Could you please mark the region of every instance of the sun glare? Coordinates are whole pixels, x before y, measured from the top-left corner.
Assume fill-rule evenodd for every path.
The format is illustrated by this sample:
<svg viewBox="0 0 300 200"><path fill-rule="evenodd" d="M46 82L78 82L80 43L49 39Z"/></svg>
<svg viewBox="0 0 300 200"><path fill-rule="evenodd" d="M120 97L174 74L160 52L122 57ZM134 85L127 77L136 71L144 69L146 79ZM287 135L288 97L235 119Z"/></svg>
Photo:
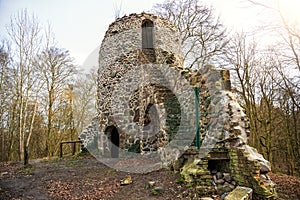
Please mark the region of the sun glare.
<svg viewBox="0 0 300 200"><path fill-rule="evenodd" d="M295 23L296 23L300 24L300 0L277 0L278 6L278 7L282 12L285 18L289 20L290 22Z"/></svg>

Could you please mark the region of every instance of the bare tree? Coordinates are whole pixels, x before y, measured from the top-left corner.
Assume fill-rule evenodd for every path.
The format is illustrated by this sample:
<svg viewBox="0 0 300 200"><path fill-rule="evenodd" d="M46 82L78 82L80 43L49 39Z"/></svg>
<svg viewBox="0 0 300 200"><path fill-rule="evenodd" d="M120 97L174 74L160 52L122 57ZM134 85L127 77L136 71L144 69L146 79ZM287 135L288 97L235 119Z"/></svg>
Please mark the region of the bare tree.
<svg viewBox="0 0 300 200"><path fill-rule="evenodd" d="M256 69L260 67L259 65L257 51L257 45L254 41L250 41L245 33L233 35L226 54L227 65L231 66L233 73L233 77L235 77L234 87L233 90L237 92L241 96L245 110L250 120L251 130L251 142L254 143L259 144L259 134L258 123L256 119L258 118L258 113L256 105L257 104L256 81L257 76Z"/></svg>
<svg viewBox="0 0 300 200"><path fill-rule="evenodd" d="M74 88L74 102L75 124L76 129L77 127L77 132L79 133L84 130L82 129L85 127L89 124L92 119L92 118L96 116L96 97L97 75L97 70L94 68L87 73L82 74L78 74L78 75L75 81Z"/></svg>
<svg viewBox="0 0 300 200"><path fill-rule="evenodd" d="M11 82L12 82L10 74L11 70L10 66L11 62L10 53L10 47L7 41L3 40L2 39L0 46L0 106L1 104L0 111L0 134L1 146L0 153L1 157L0 161L5 161L9 159L10 149L10 147L12 143L11 136L9 130L10 123L8 122L9 118L9 100L12 96L11 92Z"/></svg>
<svg viewBox="0 0 300 200"><path fill-rule="evenodd" d="M56 133L54 131L58 129L53 128L58 125L53 123L57 113L59 110L60 97L63 95L64 91L72 81L73 75L75 75L77 70L75 65L73 64L73 60L70 56L67 50L54 47L50 47L41 52L36 59L36 64L39 69L40 76L45 82L45 98L46 96L45 102L47 102L46 106L47 114L47 128L46 135L47 135L45 147L45 153L48 155L54 155L55 151L57 145L53 139Z"/></svg>
<svg viewBox="0 0 300 200"><path fill-rule="evenodd" d="M26 158L27 152L26 153L27 145L30 140L30 135L29 133L31 128L27 118L28 104L33 90L36 86L36 81L35 70L33 66L33 60L39 49L41 42L42 37L40 32L41 28L36 17L34 15L30 15L26 10L22 10L12 17L9 25L7 29L12 44L14 55L13 54L14 60L13 66L14 86L13 91L15 96L16 110L18 118L18 122L17 127L18 127L19 145L19 151L20 159L25 161L23 162L27 164Z"/></svg>
<svg viewBox="0 0 300 200"><path fill-rule="evenodd" d="M300 95L300 35L299 22L291 20L289 14L284 13L279 3L274 5L263 2L252 0L248 0L252 6L255 6L259 8L263 8L265 12L273 19L271 23L265 23L264 25L268 30L267 34L272 34L276 36L276 41L269 49L269 54L275 55L273 60L275 60L273 67L279 77L273 79L273 81L277 83L277 89L281 94L278 98L279 105L283 112L282 116L283 122L280 127L282 135L285 135L287 142L285 146L279 146L284 150L280 153L278 161L283 155L287 156L287 161L289 168L288 173L294 174L298 168L294 167L300 164L297 160L300 156L300 132L299 125ZM298 169L298 174L300 174Z"/></svg>
<svg viewBox="0 0 300 200"><path fill-rule="evenodd" d="M199 0L168 0L163 3L154 5L153 11L159 15L170 20L173 24L177 26L180 32L182 41L182 47L184 55L185 67L190 68L199 68L205 64L218 64L222 65L220 57L222 57L226 46L228 44L228 40L226 36L226 30L220 22L219 18L215 17L213 9L199 3Z"/></svg>
<svg viewBox="0 0 300 200"><path fill-rule="evenodd" d="M0 45L0 101L1 105L0 112L0 136L1 150L0 148L1 159L10 160L23 160L24 164L28 164L29 157L53 156L58 152L59 142L64 139L68 140L77 138L75 125L83 126L80 122L75 120L74 115L79 115L75 119L82 120L90 114L84 109L89 109L94 96L92 92L96 84L93 84L95 78L91 75L87 75L85 81L78 79L76 85L74 85L74 80L77 70L72 58L67 50L56 47L55 40L50 25L45 29L41 27L34 15L30 15L27 10L23 10L11 17L11 22L7 27L9 38L8 42L2 42Z"/></svg>
<svg viewBox="0 0 300 200"><path fill-rule="evenodd" d="M114 4L114 15L115 19L117 19L121 17L123 14L124 16L124 13L122 9L122 3L118 4L120 5Z"/></svg>

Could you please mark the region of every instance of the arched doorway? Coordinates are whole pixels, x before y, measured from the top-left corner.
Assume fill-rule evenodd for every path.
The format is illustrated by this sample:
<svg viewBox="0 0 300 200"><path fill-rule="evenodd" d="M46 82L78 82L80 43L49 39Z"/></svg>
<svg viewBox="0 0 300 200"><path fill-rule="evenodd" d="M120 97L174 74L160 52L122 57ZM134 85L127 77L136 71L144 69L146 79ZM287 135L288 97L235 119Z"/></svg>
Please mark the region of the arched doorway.
<svg viewBox="0 0 300 200"><path fill-rule="evenodd" d="M106 129L105 133L110 141L110 148L111 158L118 158L119 156L119 142L120 144L119 134L117 128L114 126L110 126Z"/></svg>

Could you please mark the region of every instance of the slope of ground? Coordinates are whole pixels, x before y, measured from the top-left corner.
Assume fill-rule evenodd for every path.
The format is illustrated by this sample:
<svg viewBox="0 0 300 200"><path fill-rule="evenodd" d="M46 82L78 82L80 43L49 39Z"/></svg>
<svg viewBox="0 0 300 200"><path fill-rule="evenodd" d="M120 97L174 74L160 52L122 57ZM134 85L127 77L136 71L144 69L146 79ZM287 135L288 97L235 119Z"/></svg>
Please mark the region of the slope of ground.
<svg viewBox="0 0 300 200"><path fill-rule="evenodd" d="M179 175L164 169L144 174L131 174L115 170L108 167L99 162L92 157L89 156L85 157L75 157L60 159L42 160L32 161L30 166L24 168L21 163L0 163L0 199L115 199L171 199L199 199L193 198L194 192L192 188L182 182ZM272 178L277 185L279 196L285 199L300 199L300 179L284 175L271 174ZM126 185L121 185L121 180L129 180L130 184Z"/></svg>

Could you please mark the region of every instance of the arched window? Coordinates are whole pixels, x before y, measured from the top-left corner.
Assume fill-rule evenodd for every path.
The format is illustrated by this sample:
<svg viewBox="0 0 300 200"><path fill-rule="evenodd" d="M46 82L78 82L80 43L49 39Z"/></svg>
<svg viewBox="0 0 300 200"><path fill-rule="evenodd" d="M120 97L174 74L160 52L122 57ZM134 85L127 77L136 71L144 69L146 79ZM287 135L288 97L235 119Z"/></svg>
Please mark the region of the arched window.
<svg viewBox="0 0 300 200"><path fill-rule="evenodd" d="M142 23L142 49L153 49L154 47L154 33L153 31L154 25L153 21L149 20L144 20Z"/></svg>

